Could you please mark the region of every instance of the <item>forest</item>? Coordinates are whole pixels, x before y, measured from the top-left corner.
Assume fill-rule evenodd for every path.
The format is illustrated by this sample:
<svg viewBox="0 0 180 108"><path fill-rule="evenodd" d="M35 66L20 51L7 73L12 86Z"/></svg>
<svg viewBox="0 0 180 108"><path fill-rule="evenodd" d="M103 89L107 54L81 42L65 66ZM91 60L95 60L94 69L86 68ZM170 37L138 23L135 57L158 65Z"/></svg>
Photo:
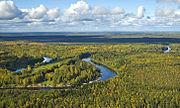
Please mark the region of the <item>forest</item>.
<svg viewBox="0 0 180 108"><path fill-rule="evenodd" d="M179 33L173 32L88 32L79 32L81 33L75 32L36 32L28 33L24 32L26 33L0 33L0 41L24 41L39 42L43 43L52 42L57 42L76 43L82 43L80 42L87 43L129 43L159 43L157 44L164 43L180 43L180 40Z"/></svg>
<svg viewBox="0 0 180 108"><path fill-rule="evenodd" d="M157 108L159 107L176 108L180 107L180 45L177 40L168 44L171 48L169 53L164 53L163 49L165 49L166 45L159 43L144 43L146 42L132 43L128 42L124 43L60 43L41 43L29 41L1 41L0 44L0 107L4 108L7 107L43 107L48 108L55 107L80 107L84 108L89 107L97 108L102 107L121 107L119 108L126 107L146 107L148 108L153 107ZM103 65L114 71L118 75L113 78L107 80L81 85L84 83L95 80L102 75L98 68L91 64L82 60L82 58L90 57L92 61ZM69 85L74 87L63 89L39 90L15 89L17 87L31 87L35 86L42 87L46 87L67 86ZM43 55L53 59L50 63L43 63ZM22 68L27 68L19 72L13 72L16 70Z"/></svg>

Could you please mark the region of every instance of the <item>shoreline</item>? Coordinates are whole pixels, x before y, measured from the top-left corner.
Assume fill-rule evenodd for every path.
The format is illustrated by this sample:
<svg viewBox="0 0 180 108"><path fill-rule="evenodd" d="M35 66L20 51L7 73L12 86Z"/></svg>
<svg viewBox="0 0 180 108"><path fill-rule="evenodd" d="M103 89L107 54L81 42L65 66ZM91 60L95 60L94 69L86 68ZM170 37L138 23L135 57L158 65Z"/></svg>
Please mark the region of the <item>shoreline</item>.
<svg viewBox="0 0 180 108"><path fill-rule="evenodd" d="M85 85L93 83L100 82L102 77L103 72L101 70L100 72L100 76L95 79L90 81L86 83L87 82L83 83L82 83L78 85L62 85L58 84L53 86L51 85L46 84L48 85L35 84L37 85L30 85L26 86L18 85L19 86L14 85L10 87L0 87L0 90L15 89L19 89L34 90L45 90L60 89L67 89L74 88L78 86ZM95 62L97 61L92 60L92 62L98 65L100 65L108 69L114 73L116 74L116 73L115 71L111 69L106 66L105 66L102 64Z"/></svg>
<svg viewBox="0 0 180 108"><path fill-rule="evenodd" d="M49 89L49 90L54 89L67 89L74 88L78 86L90 84L92 83L99 82L102 76L102 72L100 72L101 76L96 78L95 80L92 80L86 83L82 83L78 85L58 85L58 84L54 86L50 85L47 86L43 85L45 86L41 85L37 85L39 84L35 85L22 86L18 85L20 86L5 87L0 87L0 90L15 89L19 89L34 90Z"/></svg>
<svg viewBox="0 0 180 108"><path fill-rule="evenodd" d="M117 75L117 72L114 70L101 63L97 63L95 60L91 59L92 62L98 65L100 65L108 69Z"/></svg>

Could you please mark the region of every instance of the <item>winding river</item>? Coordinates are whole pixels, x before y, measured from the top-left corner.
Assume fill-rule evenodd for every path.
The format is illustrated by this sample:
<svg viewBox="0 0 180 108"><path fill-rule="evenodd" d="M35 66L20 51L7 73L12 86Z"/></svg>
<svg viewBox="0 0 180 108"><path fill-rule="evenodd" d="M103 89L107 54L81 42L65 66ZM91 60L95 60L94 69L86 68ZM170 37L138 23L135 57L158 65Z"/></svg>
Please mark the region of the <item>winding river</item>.
<svg viewBox="0 0 180 108"><path fill-rule="evenodd" d="M96 81L103 81L107 80L116 76L116 74L110 70L105 67L102 66L94 63L89 59L91 58L85 58L81 60L86 61L90 63L98 68L99 68L102 73L102 74L101 78ZM43 58L44 58L43 64L44 63L48 63L53 59L44 56ZM17 70L14 72L19 72L26 69L27 68L22 68Z"/></svg>
<svg viewBox="0 0 180 108"><path fill-rule="evenodd" d="M90 58L85 58L81 60L86 61L90 63L100 69L101 73L101 77L96 80L88 82L91 83L101 81L105 81L116 76L116 74L110 70L105 67L101 65L96 64L91 61ZM72 88L70 87L24 87L26 88L23 87L21 88L11 88L14 89L22 89L37 90L44 90L59 89L63 89ZM46 62L50 62L52 59L44 57L43 56L44 60L43 62L45 63ZM22 70L24 70L27 68L21 68L23 69L19 69L14 72L18 72ZM8 88L0 88L3 89L10 89ZM83 83L83 85L85 84L89 84L87 83ZM44 61L47 60L49 61Z"/></svg>
<svg viewBox="0 0 180 108"><path fill-rule="evenodd" d="M101 78L97 81L103 81L107 80L116 76L116 74L110 70L105 67L102 66L94 63L89 59L91 58L87 58L83 59L83 60L88 62L100 69L101 73L102 71L102 75Z"/></svg>
<svg viewBox="0 0 180 108"><path fill-rule="evenodd" d="M116 76L116 74L110 70L105 67L101 65L96 64L91 61L90 58L85 58L81 60L86 61L90 63L100 69L101 73L102 73L101 77L96 80L88 82L91 83L99 81L105 81ZM27 89L31 89L32 91L32 89L36 90L34 89L39 90L46 90L57 89L61 89L70 88L68 87L53 87L55 88L51 87L41 87L35 88L31 87L33 88L25 88ZM44 60L43 59L43 63L49 63L52 59L45 56L43 56ZM166 45L168 49L164 51L164 53L168 53L171 49L169 45ZM14 72L19 72L26 69L27 68L22 68L17 70ZM87 83L82 83L85 84L89 84ZM22 89L24 89L23 87Z"/></svg>
<svg viewBox="0 0 180 108"><path fill-rule="evenodd" d="M43 63L49 63L52 59L45 56L43 56L43 60L44 58ZM15 71L13 72L19 72L26 69L27 68L20 68L22 69L18 69Z"/></svg>

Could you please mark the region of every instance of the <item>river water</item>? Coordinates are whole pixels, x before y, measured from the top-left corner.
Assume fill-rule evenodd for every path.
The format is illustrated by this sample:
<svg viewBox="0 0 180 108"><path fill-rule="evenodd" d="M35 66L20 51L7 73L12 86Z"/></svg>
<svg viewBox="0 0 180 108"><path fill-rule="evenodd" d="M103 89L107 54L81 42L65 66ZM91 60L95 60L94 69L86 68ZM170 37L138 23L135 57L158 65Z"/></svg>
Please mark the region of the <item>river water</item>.
<svg viewBox="0 0 180 108"><path fill-rule="evenodd" d="M45 56L43 56L44 60L43 59L43 63L49 63L52 59Z"/></svg>
<svg viewBox="0 0 180 108"><path fill-rule="evenodd" d="M43 60L44 58L43 63L49 63L52 59L45 56L43 56ZM27 68L20 68L22 69L18 69L15 71L13 72L19 72L26 69Z"/></svg>
<svg viewBox="0 0 180 108"><path fill-rule="evenodd" d="M99 68L102 73L101 79L98 81L103 81L107 80L116 76L116 74L110 70L105 67L104 67L100 65L98 65L94 63L89 59L91 58L87 58L83 59L83 60L88 62L94 65L98 68Z"/></svg>
<svg viewBox="0 0 180 108"><path fill-rule="evenodd" d="M20 68L22 69L18 69L15 71L13 72L19 72L26 69L27 68Z"/></svg>
<svg viewBox="0 0 180 108"><path fill-rule="evenodd" d="M100 79L96 81L105 81L116 76L116 74L110 70L105 67L102 66L94 63L89 59L91 58L87 58L83 59L83 60L88 62L100 69L100 70L102 73L102 75ZM33 88L22 88L22 89L37 90L44 90L59 89L64 89L64 87L60 88L62 87L58 88L45 87L43 88L44 87L39 87L35 88L31 87ZM18 72L27 69L25 68L21 68L23 69L19 69L14 72ZM47 59L51 60L50 61L46 61L46 62L50 62L52 60L50 58L43 58L47 60Z"/></svg>
<svg viewBox="0 0 180 108"><path fill-rule="evenodd" d="M168 46L170 45L166 45L168 49L163 52L166 53L170 51L172 49Z"/></svg>
<svg viewBox="0 0 180 108"><path fill-rule="evenodd" d="M100 69L101 73L102 71L102 75L101 78L97 81L105 81L116 76L116 74L110 70L105 67L102 66L94 63L89 59L91 58L84 58L83 60L88 62ZM48 63L53 59L43 56L44 60L43 63ZM168 46L170 45L166 45L168 49L163 52L166 53L170 51L172 49ZM19 72L26 69L27 68L22 68L17 70L14 72ZM50 90L53 88L47 88L49 87L45 88L40 88L40 90Z"/></svg>

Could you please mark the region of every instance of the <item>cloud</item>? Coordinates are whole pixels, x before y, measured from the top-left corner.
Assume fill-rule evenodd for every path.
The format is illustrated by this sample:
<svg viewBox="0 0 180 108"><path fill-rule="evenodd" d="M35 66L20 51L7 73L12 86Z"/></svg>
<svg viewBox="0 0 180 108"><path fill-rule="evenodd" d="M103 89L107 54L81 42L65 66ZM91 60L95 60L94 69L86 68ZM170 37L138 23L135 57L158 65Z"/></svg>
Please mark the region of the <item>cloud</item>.
<svg viewBox="0 0 180 108"><path fill-rule="evenodd" d="M57 8L49 9L43 5L41 3L39 7L26 9L18 9L15 5L13 1L0 1L0 26L3 26L3 28L0 28L0 30L3 30L4 32L4 28L6 31L11 30L9 31L16 30L14 31L25 30L30 30L30 28L30 27L32 28L36 25L42 28L48 26L49 28L49 25L57 24L57 23L59 19L60 14L60 10ZM29 29L25 29L28 28L29 28ZM34 29L35 30L38 28ZM18 29L15 29L16 28Z"/></svg>
<svg viewBox="0 0 180 108"><path fill-rule="evenodd" d="M88 14L91 9L91 8L86 2L82 1L78 1L77 3L73 4L71 4L70 9L69 7L66 11L65 9L65 15L79 14Z"/></svg>
<svg viewBox="0 0 180 108"><path fill-rule="evenodd" d="M156 16L165 17L173 17L174 15L174 8L169 6L165 6L161 8L157 8L156 10L156 14L155 12Z"/></svg>
<svg viewBox="0 0 180 108"><path fill-rule="evenodd" d="M60 10L57 8L53 8L55 9L49 9L51 10L47 11L47 14L50 19L54 19L59 17L60 13Z"/></svg>
<svg viewBox="0 0 180 108"><path fill-rule="evenodd" d="M155 0L158 2L171 2L180 3L180 0Z"/></svg>
<svg viewBox="0 0 180 108"><path fill-rule="evenodd" d="M26 20L32 20L34 19L37 20L35 19L43 21L46 20L53 20L58 17L59 17L60 12L58 8L50 9L46 8L45 6L41 4L40 6L36 8L27 9L21 10L27 13L27 15L25 17Z"/></svg>
<svg viewBox="0 0 180 108"><path fill-rule="evenodd" d="M92 15L91 17L92 13L92 10L90 6L85 2L81 0L81 1L76 2L78 3L71 4L69 8L64 10L63 13L63 15L61 19L63 22L68 22L70 23L74 21L83 21L84 18L86 20L84 21L92 20Z"/></svg>
<svg viewBox="0 0 180 108"><path fill-rule="evenodd" d="M175 16L178 17L180 17L180 10L179 10L175 12Z"/></svg>
<svg viewBox="0 0 180 108"><path fill-rule="evenodd" d="M59 31L83 30L97 30L96 27L99 30L135 30L141 29L142 30L147 29L157 28L159 27L163 29L163 27L174 27L180 26L180 9L175 10L173 7L164 6L156 9L155 16L146 14L144 6L139 6L136 13L129 13L125 12L124 8L120 6L114 8L110 8L98 6L92 6L82 0L75 3L71 4L69 8L60 11L58 8L48 9L45 5L41 4L37 7L26 9L19 9L14 5L13 1L0 1L0 30L5 31L3 30L10 31L25 31L30 30L35 31L39 30L40 31L52 31L56 30ZM170 0L158 0L161 1L172 1ZM144 18L145 14L148 16Z"/></svg>
<svg viewBox="0 0 180 108"><path fill-rule="evenodd" d="M13 19L17 17L21 17L22 13L14 4L13 1L0 1L0 20L9 20Z"/></svg>
<svg viewBox="0 0 180 108"><path fill-rule="evenodd" d="M119 6L119 7L114 8L112 11L113 14L124 14L124 12L125 12L123 8Z"/></svg>
<svg viewBox="0 0 180 108"><path fill-rule="evenodd" d="M136 18L139 18L140 19L144 17L145 8L143 6L139 6L136 14Z"/></svg>
<svg viewBox="0 0 180 108"><path fill-rule="evenodd" d="M45 16L48 10L45 6L41 4L40 6L36 8L28 9L28 13L29 17L35 19L39 19Z"/></svg>
<svg viewBox="0 0 180 108"><path fill-rule="evenodd" d="M94 8L90 10L92 11L91 14L98 15L105 15L110 14L110 10L104 7L94 6L96 7L92 7Z"/></svg>
<svg viewBox="0 0 180 108"><path fill-rule="evenodd" d="M93 6L91 6L85 2L81 0L81 1L76 2L78 3L71 4L69 8L64 10L64 14L61 19L62 19L63 22L68 23L68 22L70 23L74 22L83 23L97 23L102 22L100 23L109 22L113 22L113 20L119 20L125 16L124 13L124 9L121 7L120 6L113 9L97 6L91 7Z"/></svg>

